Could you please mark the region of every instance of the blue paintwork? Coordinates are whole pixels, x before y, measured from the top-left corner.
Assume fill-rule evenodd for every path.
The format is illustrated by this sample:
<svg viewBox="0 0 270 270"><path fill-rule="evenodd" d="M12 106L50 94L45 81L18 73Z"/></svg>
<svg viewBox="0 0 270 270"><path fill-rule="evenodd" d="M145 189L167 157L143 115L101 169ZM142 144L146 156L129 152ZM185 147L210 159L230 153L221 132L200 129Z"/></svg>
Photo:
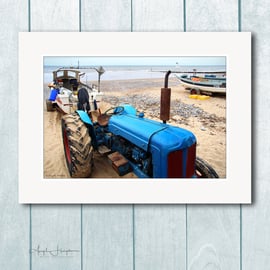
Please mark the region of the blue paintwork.
<svg viewBox="0 0 270 270"><path fill-rule="evenodd" d="M153 177L167 177L167 163L166 161L169 153L178 150L183 150L183 166L187 161L187 153L186 149L193 145L196 141L194 134L187 130L178 127L174 127L166 124L141 117L132 114L128 114L126 109L124 113L115 115L110 118L108 126L109 127L109 131L124 138L147 152L151 152L153 157L152 161L153 165ZM127 109L132 111L131 106ZM184 176L185 178L185 171Z"/></svg>
<svg viewBox="0 0 270 270"><path fill-rule="evenodd" d="M129 162L130 166L131 166L134 173L140 178L149 178L148 175L145 174L138 166L138 165L130 161Z"/></svg>
<svg viewBox="0 0 270 270"><path fill-rule="evenodd" d="M124 107L124 111L121 113L123 114L135 115L134 116L137 114L137 111L132 105L126 104L122 105L119 106Z"/></svg>
<svg viewBox="0 0 270 270"><path fill-rule="evenodd" d="M82 121L87 124L92 125L93 125L93 124L90 118L86 112L81 110L77 110L76 113L78 113Z"/></svg>

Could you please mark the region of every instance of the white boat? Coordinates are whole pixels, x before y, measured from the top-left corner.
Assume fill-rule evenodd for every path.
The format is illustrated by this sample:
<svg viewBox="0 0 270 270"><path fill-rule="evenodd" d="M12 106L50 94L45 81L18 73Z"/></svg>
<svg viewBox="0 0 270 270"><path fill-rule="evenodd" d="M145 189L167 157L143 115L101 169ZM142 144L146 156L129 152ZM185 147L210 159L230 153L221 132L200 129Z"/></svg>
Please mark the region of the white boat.
<svg viewBox="0 0 270 270"><path fill-rule="evenodd" d="M50 111L56 109L63 113L68 114L73 112L77 110L78 96L78 92L81 88L85 88L87 90L89 97L89 101L90 111L94 111L99 108L99 104L102 99L103 93L99 90L99 86L93 85L90 86L80 81L80 77L85 74L79 71L81 70L60 68L53 72L53 81L48 86L51 90L50 97L46 102L47 110Z"/></svg>
<svg viewBox="0 0 270 270"><path fill-rule="evenodd" d="M78 99L78 95L73 93L73 92L68 89L62 87L61 89L60 87L59 93L56 98L55 102L62 113L68 114L73 112L78 109L77 108ZM87 88L87 90L89 94L89 101L90 111L94 111L98 109L100 101L102 100L103 94L102 92L99 92L94 89L93 88L90 92Z"/></svg>
<svg viewBox="0 0 270 270"><path fill-rule="evenodd" d="M181 82L188 91L189 89L191 94L198 94L203 93L210 94L214 93L225 94L226 92L226 77L217 77L214 75L207 75L207 74L203 76L189 75L185 75L187 74L179 76L175 75Z"/></svg>

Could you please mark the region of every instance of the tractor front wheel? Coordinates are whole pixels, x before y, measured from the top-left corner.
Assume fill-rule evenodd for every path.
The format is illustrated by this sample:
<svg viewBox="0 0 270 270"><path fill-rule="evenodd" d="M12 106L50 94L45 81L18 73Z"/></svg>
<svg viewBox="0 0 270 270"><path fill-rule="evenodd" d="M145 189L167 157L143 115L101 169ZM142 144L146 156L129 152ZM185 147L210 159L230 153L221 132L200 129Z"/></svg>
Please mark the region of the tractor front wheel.
<svg viewBox="0 0 270 270"><path fill-rule="evenodd" d="M207 162L202 159L198 157L197 156L195 163L195 167L197 176L200 178L219 178L218 174L216 172Z"/></svg>
<svg viewBox="0 0 270 270"><path fill-rule="evenodd" d="M62 135L65 155L67 167L68 167L69 173L72 178L85 178L90 177L92 169L93 161L93 148L91 144L91 138L89 134L88 128L82 121L77 113L72 114L67 114L62 117Z"/></svg>

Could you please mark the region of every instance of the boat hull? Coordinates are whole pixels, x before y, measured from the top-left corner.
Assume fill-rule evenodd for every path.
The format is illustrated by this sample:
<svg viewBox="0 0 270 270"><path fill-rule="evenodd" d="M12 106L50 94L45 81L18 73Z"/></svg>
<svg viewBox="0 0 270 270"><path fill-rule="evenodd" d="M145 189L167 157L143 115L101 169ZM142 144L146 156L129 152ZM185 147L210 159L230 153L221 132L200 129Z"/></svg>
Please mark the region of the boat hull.
<svg viewBox="0 0 270 270"><path fill-rule="evenodd" d="M203 77L204 81L194 81L188 78L183 78L182 76L177 78L181 81L182 86L183 84L185 88L189 89L193 89L197 90L201 92L214 93L225 94L226 92L226 87L223 87L221 86L223 81L226 82L226 79L215 79L217 83L210 83L214 81L214 79L211 79L211 81L204 78Z"/></svg>

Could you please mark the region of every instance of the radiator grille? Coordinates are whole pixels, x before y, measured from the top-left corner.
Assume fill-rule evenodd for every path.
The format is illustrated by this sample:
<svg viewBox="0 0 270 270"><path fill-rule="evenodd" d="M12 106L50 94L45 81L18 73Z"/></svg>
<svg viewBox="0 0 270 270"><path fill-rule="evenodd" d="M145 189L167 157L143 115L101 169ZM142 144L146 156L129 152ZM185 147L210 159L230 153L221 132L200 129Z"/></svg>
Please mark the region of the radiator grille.
<svg viewBox="0 0 270 270"><path fill-rule="evenodd" d="M168 168L167 175L168 173L168 178L190 178L194 176L195 172L196 147L196 144L193 144L192 146L186 149L174 151L169 153L168 156Z"/></svg>

